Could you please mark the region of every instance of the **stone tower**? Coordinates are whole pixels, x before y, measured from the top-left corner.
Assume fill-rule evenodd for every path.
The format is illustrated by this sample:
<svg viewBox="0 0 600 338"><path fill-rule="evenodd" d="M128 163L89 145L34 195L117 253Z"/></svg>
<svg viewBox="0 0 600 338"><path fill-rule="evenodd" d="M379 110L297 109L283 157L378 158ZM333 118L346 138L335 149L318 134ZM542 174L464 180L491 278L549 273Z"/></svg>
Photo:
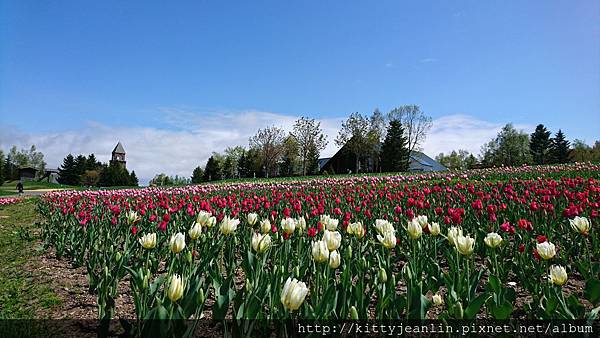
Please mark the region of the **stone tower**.
<svg viewBox="0 0 600 338"><path fill-rule="evenodd" d="M112 163L123 165L124 168L126 165L125 155L126 155L125 151L121 143L119 141L118 143L112 152L111 164L114 164Z"/></svg>

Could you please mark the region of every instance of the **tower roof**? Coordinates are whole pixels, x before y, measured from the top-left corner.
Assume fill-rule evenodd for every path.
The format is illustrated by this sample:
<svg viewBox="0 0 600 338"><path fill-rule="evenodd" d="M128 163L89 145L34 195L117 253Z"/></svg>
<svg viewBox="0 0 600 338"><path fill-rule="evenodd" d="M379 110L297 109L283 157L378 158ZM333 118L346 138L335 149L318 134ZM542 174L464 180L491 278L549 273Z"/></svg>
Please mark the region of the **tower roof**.
<svg viewBox="0 0 600 338"><path fill-rule="evenodd" d="M125 154L125 151L121 143L122 142L118 142L118 143L112 152L113 153L120 153Z"/></svg>

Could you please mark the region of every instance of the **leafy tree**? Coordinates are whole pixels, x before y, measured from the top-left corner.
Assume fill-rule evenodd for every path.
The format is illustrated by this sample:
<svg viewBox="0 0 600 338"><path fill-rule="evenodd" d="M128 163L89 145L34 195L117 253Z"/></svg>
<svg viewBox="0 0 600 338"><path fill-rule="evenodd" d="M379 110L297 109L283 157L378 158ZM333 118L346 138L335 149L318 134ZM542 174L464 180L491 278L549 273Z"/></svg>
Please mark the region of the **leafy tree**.
<svg viewBox="0 0 600 338"><path fill-rule="evenodd" d="M577 162L583 162L592 161L592 147L588 146L583 140L575 139L572 145L572 149L570 153L570 160Z"/></svg>
<svg viewBox="0 0 600 338"><path fill-rule="evenodd" d="M407 171L409 160L408 161L409 154L407 146L407 141L404 135L404 131L400 121L398 120L390 120L386 136L381 149L381 166L383 171L388 172L394 172Z"/></svg>
<svg viewBox="0 0 600 338"><path fill-rule="evenodd" d="M299 158L299 145L295 138L290 134L285 140L283 145L283 149L282 160L280 164L280 176L291 176L295 175L298 162Z"/></svg>
<svg viewBox="0 0 600 338"><path fill-rule="evenodd" d="M84 186L98 186L98 184L100 177L100 172L96 170L86 170L80 177L80 184Z"/></svg>
<svg viewBox="0 0 600 338"><path fill-rule="evenodd" d="M315 153L318 160L319 153L327 146L327 137L323 133L318 121L304 117L302 117L296 121L291 134L295 139L298 145L298 155L300 159L302 175L306 175L307 173L312 171L309 168L312 162L314 162Z"/></svg>
<svg viewBox="0 0 600 338"><path fill-rule="evenodd" d="M12 158L10 153L8 153L4 162L4 169L3 167L5 181L6 180L13 180L18 179L17 175L15 169L15 167L13 163Z"/></svg>
<svg viewBox="0 0 600 338"><path fill-rule="evenodd" d="M87 159L86 157L82 155L78 155L75 159L75 171L78 177L84 174L87 169Z"/></svg>
<svg viewBox="0 0 600 338"><path fill-rule="evenodd" d="M139 185L139 181L135 172L136 171L132 171L130 175L129 185L133 186L137 186Z"/></svg>
<svg viewBox="0 0 600 338"><path fill-rule="evenodd" d="M544 164L549 162L549 156L551 148L550 132L547 130L543 124L539 124L531 135L530 140L530 152L533 158L534 163L539 164Z"/></svg>
<svg viewBox="0 0 600 338"><path fill-rule="evenodd" d="M485 144L482 148L482 163L486 166L498 165L517 166L530 162L531 156L529 149L529 135L521 131L517 131L510 122L509 124L505 125L494 139Z"/></svg>
<svg viewBox="0 0 600 338"><path fill-rule="evenodd" d="M38 170L38 175L43 175L45 172L45 166L44 155L36 149L35 145L32 145L29 150L25 149L18 150L16 146L12 146L7 157L9 158L12 165L10 169L10 177L13 179L18 179L18 173L17 169L21 167L32 167Z"/></svg>
<svg viewBox="0 0 600 338"><path fill-rule="evenodd" d="M274 126L273 126L262 129L259 129L256 135L250 138L249 142L251 148L255 148L259 150L259 156L261 165L264 170L266 177L272 176L276 173L277 165L281 158L284 148L283 146L285 137L282 129Z"/></svg>
<svg viewBox="0 0 600 338"><path fill-rule="evenodd" d="M554 163L565 163L569 162L570 152L570 143L565 137L560 129L555 135L555 136L552 140L551 153Z"/></svg>
<svg viewBox="0 0 600 338"><path fill-rule="evenodd" d="M361 167L360 162L362 154L369 153L370 142L369 139L370 123L369 119L357 112L350 115L347 120L343 122L335 142L340 147L345 147L355 156L355 165L356 171L360 171Z"/></svg>
<svg viewBox="0 0 600 338"><path fill-rule="evenodd" d="M259 150L255 148L251 148L245 152L238 162L238 166L240 173L240 177L244 177L249 178L255 177L256 174L261 175L261 171L259 154Z"/></svg>
<svg viewBox="0 0 600 338"><path fill-rule="evenodd" d="M409 151L409 154L420 149L421 144L425 141L426 136L432 125L432 119L428 116L416 105L405 105L394 109L388 113L388 118L391 120L399 120L401 123L405 131L405 136L407 140L407 147Z"/></svg>
<svg viewBox="0 0 600 338"><path fill-rule="evenodd" d="M478 163L475 157L467 151L461 149L457 151L459 152L453 150L450 154L446 155L442 153L436 156L436 160L441 164L450 169L457 170L462 170L474 167Z"/></svg>
<svg viewBox="0 0 600 338"><path fill-rule="evenodd" d="M225 154L223 162L222 173L225 178L236 178L240 176L239 171L239 162L240 158L244 155L246 151L243 147L239 146L231 147L226 148L224 152Z"/></svg>
<svg viewBox="0 0 600 338"><path fill-rule="evenodd" d="M75 185L79 184L79 178L74 157L69 153L64 159L62 164L58 171L58 182L62 184L71 185Z"/></svg>
<svg viewBox="0 0 600 338"><path fill-rule="evenodd" d="M201 183L203 181L204 171L200 166L197 166L193 171L191 179L191 182L195 184Z"/></svg>

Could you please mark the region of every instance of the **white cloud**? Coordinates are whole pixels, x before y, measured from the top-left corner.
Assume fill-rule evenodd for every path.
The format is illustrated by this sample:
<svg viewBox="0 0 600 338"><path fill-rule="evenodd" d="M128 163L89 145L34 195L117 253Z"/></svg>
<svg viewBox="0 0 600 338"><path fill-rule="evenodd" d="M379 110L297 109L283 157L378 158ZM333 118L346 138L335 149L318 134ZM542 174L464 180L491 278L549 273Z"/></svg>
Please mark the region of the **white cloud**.
<svg viewBox="0 0 600 338"><path fill-rule="evenodd" d="M34 143L44 154L49 167L58 167L67 153L84 154L94 153L100 161L107 162L110 158L110 153L118 141L122 142L127 153L127 168L135 171L141 182L146 183L156 174L162 172L169 174L189 177L196 166L204 164L213 151L222 152L226 147L239 145L248 146L248 139L260 128L271 125L281 126L286 131L290 131L297 117L269 112L254 111L228 112L198 112L169 108L162 108L165 114L166 128L109 126L95 122L88 122L85 127L79 130L51 133L29 133L0 126L0 148L6 150L14 144L21 148L27 148ZM434 120L432 128L423 147L425 152L432 157L441 152L446 152L460 148L478 154L481 145L496 135L503 125L480 120L464 115L449 115ZM339 149L334 141L344 117L319 119L322 129L328 137L328 144L321 157L330 157Z"/></svg>
<svg viewBox="0 0 600 338"><path fill-rule="evenodd" d="M456 114L441 117L433 120L433 125L423 145L423 149L430 157L434 157L441 152L447 153L453 150L464 149L476 155L480 153L481 146L485 143L494 138L504 125L503 123L494 123L478 119L467 115ZM517 130L529 130L533 127L526 125L514 125Z"/></svg>

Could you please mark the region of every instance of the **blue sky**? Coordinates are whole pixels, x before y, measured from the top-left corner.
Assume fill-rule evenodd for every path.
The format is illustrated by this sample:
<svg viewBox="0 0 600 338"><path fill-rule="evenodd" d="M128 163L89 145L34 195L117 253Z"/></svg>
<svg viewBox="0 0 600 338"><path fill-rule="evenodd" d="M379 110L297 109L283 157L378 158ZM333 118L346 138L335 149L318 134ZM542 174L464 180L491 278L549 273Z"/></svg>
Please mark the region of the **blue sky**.
<svg viewBox="0 0 600 338"><path fill-rule="evenodd" d="M541 122L554 131L561 127L570 139L579 138L591 143L600 137L600 1L315 1L194 1L173 3L146 1L0 1L0 125L5 136L0 136L0 148L36 142L53 157L46 160L55 164L68 152L93 152L106 155L112 149L95 148L122 138L126 149L146 151L135 145L138 137L163 138L152 147L169 151L173 139L187 138L196 155L185 164L164 168L182 174L226 143L206 141L207 132L244 144L262 123L286 123L301 115L319 118L335 137L335 126L351 112L371 113L377 106L382 112L403 104L419 104L434 120L433 139L424 147L431 152L447 151L462 144L444 142L443 130L458 123L492 131L510 121L528 131ZM483 133L480 138L461 147L475 151L490 135ZM137 155L148 174L161 167L148 167L149 158ZM250 122L232 126L242 118L251 118ZM462 138L455 133L448 138Z"/></svg>

